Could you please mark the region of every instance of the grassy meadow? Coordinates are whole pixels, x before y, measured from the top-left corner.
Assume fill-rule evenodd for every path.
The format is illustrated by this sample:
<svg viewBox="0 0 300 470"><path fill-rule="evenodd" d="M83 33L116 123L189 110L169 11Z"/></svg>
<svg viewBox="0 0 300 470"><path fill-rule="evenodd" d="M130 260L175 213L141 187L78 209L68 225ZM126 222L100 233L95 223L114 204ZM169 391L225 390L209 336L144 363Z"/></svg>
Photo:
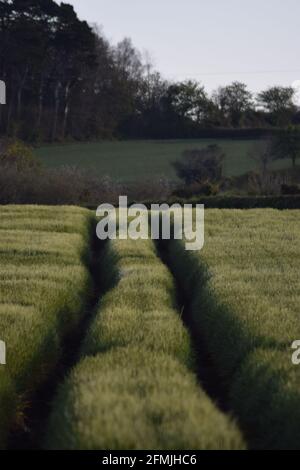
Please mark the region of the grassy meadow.
<svg viewBox="0 0 300 470"><path fill-rule="evenodd" d="M176 175L171 163L181 157L183 150L203 147L216 143L222 147L226 155L224 163L224 176L238 176L256 168L256 163L250 158L249 154L259 143L254 140L202 139L200 140L131 141L95 142L45 146L38 148L35 152L46 166L55 167L66 165L82 168L91 169L101 176L108 176L121 182L141 181L154 178L166 177L171 180L176 180ZM273 168L278 169L290 167L290 162L286 160L273 162Z"/></svg>

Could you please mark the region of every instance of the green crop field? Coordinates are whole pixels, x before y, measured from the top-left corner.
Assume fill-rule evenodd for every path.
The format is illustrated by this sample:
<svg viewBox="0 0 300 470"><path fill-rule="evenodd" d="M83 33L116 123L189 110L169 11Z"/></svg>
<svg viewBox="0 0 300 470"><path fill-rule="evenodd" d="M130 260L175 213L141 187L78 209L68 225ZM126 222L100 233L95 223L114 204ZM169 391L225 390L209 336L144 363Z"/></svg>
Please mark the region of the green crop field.
<svg viewBox="0 0 300 470"><path fill-rule="evenodd" d="M51 372L58 362L63 338L77 327L91 288L91 281L89 272L85 266L89 251L92 217L88 211L71 207L65 208L2 206L0 212L0 329L1 340L7 344L7 366L0 366L0 446L4 446L9 430L14 424L22 420L23 409L32 394Z"/></svg>
<svg viewBox="0 0 300 470"><path fill-rule="evenodd" d="M233 422L217 409L196 382L195 375L191 372L192 354L189 337L175 309L175 287L171 275L156 255L153 241L118 241L112 243L105 258L106 270L117 269L119 276L116 286L103 298L83 345L81 361L59 392L54 403L48 434L47 447L54 449L199 449L238 449L244 447L243 439Z"/></svg>
<svg viewBox="0 0 300 470"><path fill-rule="evenodd" d="M200 140L141 141L107 142L94 143L58 145L41 147L36 150L36 154L41 158L45 165L52 167L67 165L95 170L100 176L109 176L119 181L126 182L147 180L153 178L166 177L173 180L176 176L171 163L179 158L184 150L197 147L201 147L216 143L222 147L226 155L224 166L224 176L237 176L254 169L256 164L249 156L249 152L253 151L253 146L257 145L257 141L249 140L211 140L203 139ZM290 162L285 160L273 162L273 169L290 167Z"/></svg>
<svg viewBox="0 0 300 470"><path fill-rule="evenodd" d="M190 299L189 320L194 333L204 342L220 378L229 396L230 407L238 417L252 446L258 448L299 448L300 436L300 368L292 364L292 343L300 337L300 316L299 312L300 290L300 211L282 211L268 210L210 210L206 212L206 232L204 249L200 252L185 252L183 241L172 241L167 248L170 267L186 295Z"/></svg>
<svg viewBox="0 0 300 470"><path fill-rule="evenodd" d="M26 419L28 408L35 408L42 384L53 376L62 365L62 349L81 332L73 365L57 376L57 384L48 399L51 406L48 413L43 414L42 432L35 443L37 448L56 449L282 449L300 449L300 367L292 364L292 342L300 338L299 306L300 294L300 211L254 210L206 210L205 247L201 252L186 252L184 241L114 240L106 243L94 241L95 217L93 212L73 207L1 206L0 211L0 339L7 344L7 365L0 365L0 445L2 449L14 440L15 429L31 428ZM200 372L208 367L214 390Z"/></svg>

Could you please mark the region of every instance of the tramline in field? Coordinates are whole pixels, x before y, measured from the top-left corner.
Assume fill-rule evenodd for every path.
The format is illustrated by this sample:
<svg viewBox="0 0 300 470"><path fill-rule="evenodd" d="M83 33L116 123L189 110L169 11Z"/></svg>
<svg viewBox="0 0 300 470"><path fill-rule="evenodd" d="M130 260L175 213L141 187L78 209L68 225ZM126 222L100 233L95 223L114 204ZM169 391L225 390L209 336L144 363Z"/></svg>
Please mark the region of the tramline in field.
<svg viewBox="0 0 300 470"><path fill-rule="evenodd" d="M101 299L100 304L82 347L82 360L61 387L54 402L46 446L52 449L180 449L241 449L245 447L242 436L230 417L220 412L196 382L196 378L192 371L193 365L193 353L188 333L176 310L176 292L172 276L157 256L154 244L151 240L145 241L120 240L109 242L102 262L108 277L115 275L115 286Z"/></svg>
<svg viewBox="0 0 300 470"><path fill-rule="evenodd" d="M87 210L69 207L2 206L0 210L0 332L7 349L6 365L0 365L0 427L1 447L6 447L12 429L20 428L26 417L26 405L40 389L41 384L57 370L66 337L75 337L83 326L80 354L74 368L59 380L60 385L53 398L50 416L46 416L44 425L47 435L41 436L38 445L53 449L190 449L299 448L300 369L292 360L295 350L291 347L300 336L298 305L300 297L299 279L300 227L299 211L251 210L206 210L205 247L201 252L186 251L185 240L111 240L101 244L103 253L97 262L98 278L90 268L96 225L95 213ZM209 387L195 375L202 366L209 367L224 407L210 397ZM99 297L96 308L90 311L86 308L98 289L96 280L105 294Z"/></svg>

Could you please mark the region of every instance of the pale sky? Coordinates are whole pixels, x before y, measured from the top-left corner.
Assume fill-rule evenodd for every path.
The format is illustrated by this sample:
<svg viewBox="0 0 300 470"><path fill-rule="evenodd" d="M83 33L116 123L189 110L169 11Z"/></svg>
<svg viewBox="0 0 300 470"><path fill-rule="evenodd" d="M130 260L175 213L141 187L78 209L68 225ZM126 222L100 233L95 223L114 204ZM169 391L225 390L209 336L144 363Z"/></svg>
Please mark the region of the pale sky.
<svg viewBox="0 0 300 470"><path fill-rule="evenodd" d="M192 78L199 80L205 85L208 91L236 80L245 82L253 92L275 84L290 86L295 81L300 79L300 0L63 0L67 3L73 4L80 18L102 26L104 34L112 43L116 43L126 36L132 38L134 45L142 51L148 50L153 58L156 68L167 78L177 80Z"/></svg>

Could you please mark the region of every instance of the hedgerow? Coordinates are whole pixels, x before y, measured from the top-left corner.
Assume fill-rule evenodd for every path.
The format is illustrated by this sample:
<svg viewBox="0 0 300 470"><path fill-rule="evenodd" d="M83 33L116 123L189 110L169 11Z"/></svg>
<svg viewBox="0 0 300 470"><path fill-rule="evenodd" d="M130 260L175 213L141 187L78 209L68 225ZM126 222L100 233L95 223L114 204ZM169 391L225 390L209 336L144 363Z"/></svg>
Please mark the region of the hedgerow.
<svg viewBox="0 0 300 470"><path fill-rule="evenodd" d="M299 284L300 220L298 211L282 212L274 210L256 211L237 211L210 210L206 212L205 245L202 252L186 252L183 241L173 240L168 245L168 262L188 301L189 322L194 334L204 343L216 370L231 398L230 402L243 427L249 434L249 440L255 447L272 448L288 447L299 448L300 436L299 431L291 433L290 429L299 429L298 413L292 413L291 403L300 405L298 390L299 374L291 364L291 343L300 336L299 311ZM280 441L282 434L287 436Z"/></svg>
<svg viewBox="0 0 300 470"><path fill-rule="evenodd" d="M167 202L169 205L176 204L192 204L194 207L198 204L203 204L208 209L245 209L249 210L254 209L265 209L270 208L284 210L300 210L300 195L261 196L231 196L227 195L207 196L196 196L186 198L173 196L173 197L168 198ZM149 209L152 204L161 204L167 201L151 200L147 200L143 202Z"/></svg>
<svg viewBox="0 0 300 470"><path fill-rule="evenodd" d="M219 411L198 384L192 371L193 357L189 336L176 310L175 286L171 275L158 257L151 241L119 241L108 243L105 258L102 262L109 278L114 280L114 287L102 299L82 347L82 359L59 390L53 404L45 447L53 449L234 449L244 448L243 438L231 419Z"/></svg>
<svg viewBox="0 0 300 470"><path fill-rule="evenodd" d="M83 263L88 261L89 257L91 230L93 218L89 212L81 209L71 208L24 207L13 206L0 208L0 326L1 340L5 341L7 349L7 364L1 367L6 373L0 376L0 402L5 395L16 396L16 401L10 408L8 400L7 414L0 422L1 445L3 446L9 429L17 419L30 396L45 380L59 360L63 338L78 325L91 289L91 279L88 269Z"/></svg>

